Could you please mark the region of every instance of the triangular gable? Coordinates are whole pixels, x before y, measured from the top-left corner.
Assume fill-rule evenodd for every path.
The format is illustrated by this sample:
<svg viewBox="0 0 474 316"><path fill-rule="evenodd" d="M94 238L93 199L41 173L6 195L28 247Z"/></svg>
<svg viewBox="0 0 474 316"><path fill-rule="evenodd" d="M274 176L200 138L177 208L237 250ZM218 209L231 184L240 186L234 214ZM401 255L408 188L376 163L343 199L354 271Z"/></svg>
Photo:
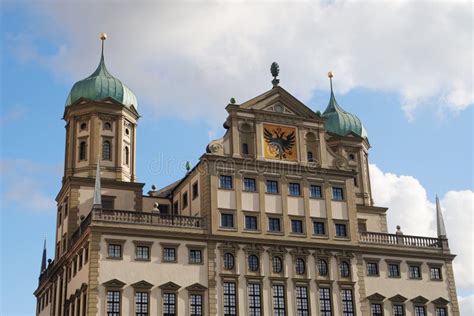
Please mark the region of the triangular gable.
<svg viewBox="0 0 474 316"><path fill-rule="evenodd" d="M450 302L442 297L440 297L432 301L433 304L438 305L446 305Z"/></svg>
<svg viewBox="0 0 474 316"><path fill-rule="evenodd" d="M366 298L370 301L373 301L380 302L383 301L385 298L386 297L378 293L375 293L371 295Z"/></svg>
<svg viewBox="0 0 474 316"><path fill-rule="evenodd" d="M103 286L108 287L118 288L122 288L126 283L123 282L117 279L112 279L102 284Z"/></svg>
<svg viewBox="0 0 474 316"><path fill-rule="evenodd" d="M153 286L154 285L144 280L142 280L140 281L135 283L131 285L133 287L137 289L151 289Z"/></svg>
<svg viewBox="0 0 474 316"><path fill-rule="evenodd" d="M393 302L403 303L404 302L408 299L407 298L401 295L397 294L397 295L390 297L389 300Z"/></svg>
<svg viewBox="0 0 474 316"><path fill-rule="evenodd" d="M188 289L186 290L193 292L201 292L207 290L207 287L204 286L198 283L195 283L185 288Z"/></svg>
<svg viewBox="0 0 474 316"><path fill-rule="evenodd" d="M159 286L159 288L163 290L173 291L177 291L182 287L178 285L170 281L171 282L168 282Z"/></svg>
<svg viewBox="0 0 474 316"><path fill-rule="evenodd" d="M418 296L416 297L412 299L411 298L411 302L412 302L416 304L423 304L423 305L427 303L429 300L422 296Z"/></svg>

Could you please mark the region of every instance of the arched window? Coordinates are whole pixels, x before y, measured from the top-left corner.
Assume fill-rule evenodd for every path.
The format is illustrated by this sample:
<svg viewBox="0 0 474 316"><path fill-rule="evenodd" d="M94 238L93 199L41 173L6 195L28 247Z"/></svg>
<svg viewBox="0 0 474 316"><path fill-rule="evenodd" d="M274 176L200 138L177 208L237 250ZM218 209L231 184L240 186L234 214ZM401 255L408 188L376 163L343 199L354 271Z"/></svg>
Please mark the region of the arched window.
<svg viewBox="0 0 474 316"><path fill-rule="evenodd" d="M318 263L318 267L319 273L321 276L326 276L328 273L328 266L327 262L323 259L320 259Z"/></svg>
<svg viewBox="0 0 474 316"><path fill-rule="evenodd" d="M112 126L110 122L105 122L103 126L104 130L111 130L112 128Z"/></svg>
<svg viewBox="0 0 474 316"><path fill-rule="evenodd" d="M110 141L107 140L103 142L102 149L102 159L105 160L111 160L111 145Z"/></svg>
<svg viewBox="0 0 474 316"><path fill-rule="evenodd" d="M129 148L127 145L124 149L124 153L125 157L124 156L125 164L128 165L129 165Z"/></svg>
<svg viewBox="0 0 474 316"><path fill-rule="evenodd" d="M282 271L282 259L278 256L274 256L272 259L272 269L274 273L281 273Z"/></svg>
<svg viewBox="0 0 474 316"><path fill-rule="evenodd" d="M234 256L230 253L225 253L223 258L224 268L227 270L232 270L234 267Z"/></svg>
<svg viewBox="0 0 474 316"><path fill-rule="evenodd" d="M81 141L79 147L79 160L86 160L87 158L87 143L85 141Z"/></svg>
<svg viewBox="0 0 474 316"><path fill-rule="evenodd" d="M350 269L349 265L347 261L342 261L340 264L340 273L342 277L349 277L350 275Z"/></svg>
<svg viewBox="0 0 474 316"><path fill-rule="evenodd" d="M259 260L257 256L255 255L251 255L249 256L248 257L248 263L249 271L254 271L252 272L258 271L259 265Z"/></svg>
<svg viewBox="0 0 474 316"><path fill-rule="evenodd" d="M296 260L295 267L296 273L301 275L305 273L305 263L304 259L300 258L297 258Z"/></svg>

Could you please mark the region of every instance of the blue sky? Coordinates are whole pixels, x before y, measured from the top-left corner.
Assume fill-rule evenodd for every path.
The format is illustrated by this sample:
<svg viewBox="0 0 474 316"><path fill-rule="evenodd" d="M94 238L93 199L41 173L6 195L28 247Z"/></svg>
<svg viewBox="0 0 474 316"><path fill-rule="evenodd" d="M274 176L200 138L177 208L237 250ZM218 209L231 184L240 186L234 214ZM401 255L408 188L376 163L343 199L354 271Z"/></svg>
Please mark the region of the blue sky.
<svg viewBox="0 0 474 316"><path fill-rule="evenodd" d="M112 18L122 12L107 12L102 20L84 25L74 24L75 10L66 6L53 9L49 4L28 6L12 2L2 4L0 125L1 225L1 278L0 309L4 315L32 315L35 305L32 294L37 283L43 239L47 237L49 253L54 249L55 197L60 188L64 150L64 123L61 119L67 95L73 83L90 74L95 68L99 59L98 32L109 31L109 39L106 43L106 62L110 71L128 85L138 95L140 118L138 133L137 169L139 181L147 183L146 190L152 185L163 186L183 175L185 160L195 163L204 150L211 137L221 137L227 99L234 96L240 103L271 88L269 66L274 59L281 63L281 85L314 110L324 110L329 99L326 71L336 69L335 86L337 100L343 108L359 116L368 130L371 146L370 159L388 180L393 173L401 184L407 177L417 180L426 193L424 199L430 206L436 193L448 204L447 193L466 192L472 199L473 179L473 133L472 77L457 75L462 68L453 59L452 51L429 50L440 43L421 40L425 52L412 62L399 61L405 57L394 54L381 61L379 55L367 55L365 47L354 47L353 52L324 51L324 45L333 46L332 38L348 36L344 30L337 30L315 47L313 60L307 51L301 52L281 46L281 50L265 47L283 45L266 41L265 32L275 31L259 24L235 30L214 15L215 23L231 34L232 42L223 33L201 38L187 37L177 44L165 37L159 39L150 35L155 25L137 24L143 12L130 12L130 30L126 31ZM280 37L298 45L312 27L297 24L292 26L298 35L282 33ZM452 23L454 30L466 17L457 18L456 8L449 8L447 17L442 15L443 7L432 14L442 16ZM333 8L326 2L314 11L315 16L322 10L329 16L346 10L338 0ZM370 12L391 16L384 7L374 6L354 13L362 19ZM472 48L465 52L461 49L458 58L463 59L464 68L472 69ZM472 283L463 283L458 294L473 298ZM451 23L447 23L438 40L456 46L457 36L442 38ZM472 204L465 208L468 228L472 228ZM404 42L403 36L394 31L390 41ZM205 18L205 13L198 11L190 20ZM386 200L387 206L397 207L397 200ZM212 8L221 11L229 19L227 8ZM175 10L181 14L190 8L185 6ZM164 11L174 13L174 7L165 7ZM419 50L414 49L408 56L417 55ZM192 25L184 31L193 33ZM418 11L412 10L414 20ZM369 43L374 38L363 38ZM139 36L148 36L144 42ZM398 25L395 18L391 23Z"/></svg>

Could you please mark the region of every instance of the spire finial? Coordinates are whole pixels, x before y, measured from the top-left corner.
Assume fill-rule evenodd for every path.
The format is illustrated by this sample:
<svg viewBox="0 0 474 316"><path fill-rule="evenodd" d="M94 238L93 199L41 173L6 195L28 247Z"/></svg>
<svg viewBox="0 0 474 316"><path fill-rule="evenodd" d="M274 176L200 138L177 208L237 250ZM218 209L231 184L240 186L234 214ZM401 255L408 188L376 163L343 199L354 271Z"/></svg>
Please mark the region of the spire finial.
<svg viewBox="0 0 474 316"><path fill-rule="evenodd" d="M278 86L279 82L279 78L278 80L277 77L279 74L279 66L277 62L273 62L270 69L271 71L271 73L274 78L272 81L273 87L274 87Z"/></svg>
<svg viewBox="0 0 474 316"><path fill-rule="evenodd" d="M328 72L328 77L330 80L330 84L331 94L333 94L333 86L332 79L334 75L335 74L331 71Z"/></svg>
<svg viewBox="0 0 474 316"><path fill-rule="evenodd" d="M46 240L46 236L44 240L44 245L43 250L41 264L41 269L40 274L47 269L46 268L46 259L47 255Z"/></svg>
<svg viewBox="0 0 474 316"><path fill-rule="evenodd" d="M101 197L101 186L100 167L100 156L98 156L97 163L96 173L95 182L94 194L93 199L93 209L98 208L102 208Z"/></svg>
<svg viewBox="0 0 474 316"><path fill-rule="evenodd" d="M447 236L444 221L440 204L438 196L436 194L436 210L437 228L437 232L438 238L446 238Z"/></svg>
<svg viewBox="0 0 474 316"><path fill-rule="evenodd" d="M107 34L105 32L101 32L100 34L101 44L102 42L101 56L102 61L104 58L104 43L107 38Z"/></svg>

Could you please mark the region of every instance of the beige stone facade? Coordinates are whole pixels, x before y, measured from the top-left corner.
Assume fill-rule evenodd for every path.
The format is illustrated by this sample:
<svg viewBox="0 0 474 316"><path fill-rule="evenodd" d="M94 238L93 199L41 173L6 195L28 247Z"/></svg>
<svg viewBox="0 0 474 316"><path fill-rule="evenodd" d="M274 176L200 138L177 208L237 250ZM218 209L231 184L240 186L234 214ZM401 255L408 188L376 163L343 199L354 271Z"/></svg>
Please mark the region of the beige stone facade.
<svg viewBox="0 0 474 316"><path fill-rule="evenodd" d="M196 166L182 179L162 189L143 193L144 184L136 182L136 133L138 112L109 99L98 101L81 99L66 107L64 118L66 122L66 149L63 186L57 197L58 209L55 256L40 276L39 286L35 293L37 300L37 315L62 316L105 315L442 315L459 315L452 265L453 256L444 236L424 237L388 233L385 208L373 205L368 162L369 143L367 138L353 134L339 135L326 131L324 116L314 112L276 84L271 90L242 104L228 104L225 136L210 143ZM93 207L95 171L100 159L102 207Z"/></svg>

